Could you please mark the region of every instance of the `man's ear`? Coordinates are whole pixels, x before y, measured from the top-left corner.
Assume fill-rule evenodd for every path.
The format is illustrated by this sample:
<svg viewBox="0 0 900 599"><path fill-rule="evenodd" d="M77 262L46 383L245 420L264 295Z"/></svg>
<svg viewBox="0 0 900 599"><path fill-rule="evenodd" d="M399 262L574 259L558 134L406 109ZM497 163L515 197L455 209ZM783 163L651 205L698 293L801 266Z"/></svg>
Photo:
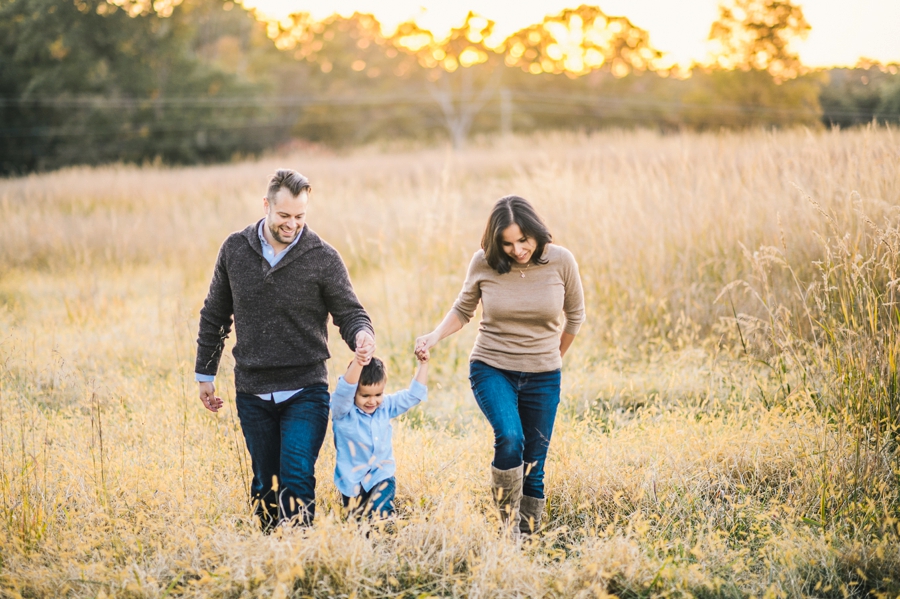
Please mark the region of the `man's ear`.
<svg viewBox="0 0 900 599"><path fill-rule="evenodd" d="M268 215L270 205L269 201L266 195L263 198L263 206L264 210Z"/></svg>

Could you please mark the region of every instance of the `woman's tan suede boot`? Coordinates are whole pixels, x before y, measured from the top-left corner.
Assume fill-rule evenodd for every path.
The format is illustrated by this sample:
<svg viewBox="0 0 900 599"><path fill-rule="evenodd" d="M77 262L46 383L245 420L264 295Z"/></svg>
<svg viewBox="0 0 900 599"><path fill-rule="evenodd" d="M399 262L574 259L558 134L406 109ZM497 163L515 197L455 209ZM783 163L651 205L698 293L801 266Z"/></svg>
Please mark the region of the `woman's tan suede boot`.
<svg viewBox="0 0 900 599"><path fill-rule="evenodd" d="M520 503L520 510L519 531L524 535L530 535L540 530L542 516L546 503L546 499L541 499L528 496L522 496Z"/></svg>
<svg viewBox="0 0 900 599"><path fill-rule="evenodd" d="M512 522L514 527L519 518L520 503L522 499L523 465L507 470L500 470L492 466L492 493L494 501L500 513L501 521L506 525Z"/></svg>

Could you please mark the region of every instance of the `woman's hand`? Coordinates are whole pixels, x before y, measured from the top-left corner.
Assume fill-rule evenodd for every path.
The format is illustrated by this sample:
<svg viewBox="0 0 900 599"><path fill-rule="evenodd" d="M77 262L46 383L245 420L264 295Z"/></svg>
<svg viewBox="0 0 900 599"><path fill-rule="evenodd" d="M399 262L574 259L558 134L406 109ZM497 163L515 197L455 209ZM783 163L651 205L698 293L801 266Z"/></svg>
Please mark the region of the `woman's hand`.
<svg viewBox="0 0 900 599"><path fill-rule="evenodd" d="M429 351L440 341L440 337L435 330L431 333L418 337L415 344L415 352L416 356L419 361L427 361L429 356Z"/></svg>
<svg viewBox="0 0 900 599"><path fill-rule="evenodd" d="M427 356L429 351L440 341L446 337L453 334L461 329L464 324L451 309L445 316L441 323L430 333L421 336L416 339L415 348L416 357L421 361L423 357Z"/></svg>

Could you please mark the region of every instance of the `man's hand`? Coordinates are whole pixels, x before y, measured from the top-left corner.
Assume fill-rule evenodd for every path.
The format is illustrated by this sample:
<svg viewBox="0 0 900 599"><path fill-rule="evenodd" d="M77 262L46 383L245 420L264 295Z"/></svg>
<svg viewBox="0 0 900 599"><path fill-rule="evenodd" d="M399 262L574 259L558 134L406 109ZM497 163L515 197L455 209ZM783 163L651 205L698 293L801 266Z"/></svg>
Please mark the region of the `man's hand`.
<svg viewBox="0 0 900 599"><path fill-rule="evenodd" d="M210 411L216 413L223 405L223 400L219 397L215 395L215 386L213 382L199 382L199 396L204 406Z"/></svg>
<svg viewBox="0 0 900 599"><path fill-rule="evenodd" d="M366 365L374 355L375 351L375 340L371 333L367 331L359 331L356 336L356 358L363 361Z"/></svg>

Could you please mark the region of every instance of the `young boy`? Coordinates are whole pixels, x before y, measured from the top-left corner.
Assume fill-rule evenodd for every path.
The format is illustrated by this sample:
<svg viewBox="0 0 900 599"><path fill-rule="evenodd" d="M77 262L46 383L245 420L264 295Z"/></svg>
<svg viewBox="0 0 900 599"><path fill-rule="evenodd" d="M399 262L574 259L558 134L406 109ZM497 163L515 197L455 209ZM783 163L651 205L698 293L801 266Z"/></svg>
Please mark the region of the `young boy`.
<svg viewBox="0 0 900 599"><path fill-rule="evenodd" d="M384 396L386 377L384 365L378 358L364 359L358 352L343 377L339 378L337 386L331 398L334 440L336 449L335 483L342 495L344 509L348 508L358 518L365 514L387 517L394 513L395 480L394 476L396 469L391 442L392 428L390 421L427 398L428 355L417 356L418 369L408 389Z"/></svg>

